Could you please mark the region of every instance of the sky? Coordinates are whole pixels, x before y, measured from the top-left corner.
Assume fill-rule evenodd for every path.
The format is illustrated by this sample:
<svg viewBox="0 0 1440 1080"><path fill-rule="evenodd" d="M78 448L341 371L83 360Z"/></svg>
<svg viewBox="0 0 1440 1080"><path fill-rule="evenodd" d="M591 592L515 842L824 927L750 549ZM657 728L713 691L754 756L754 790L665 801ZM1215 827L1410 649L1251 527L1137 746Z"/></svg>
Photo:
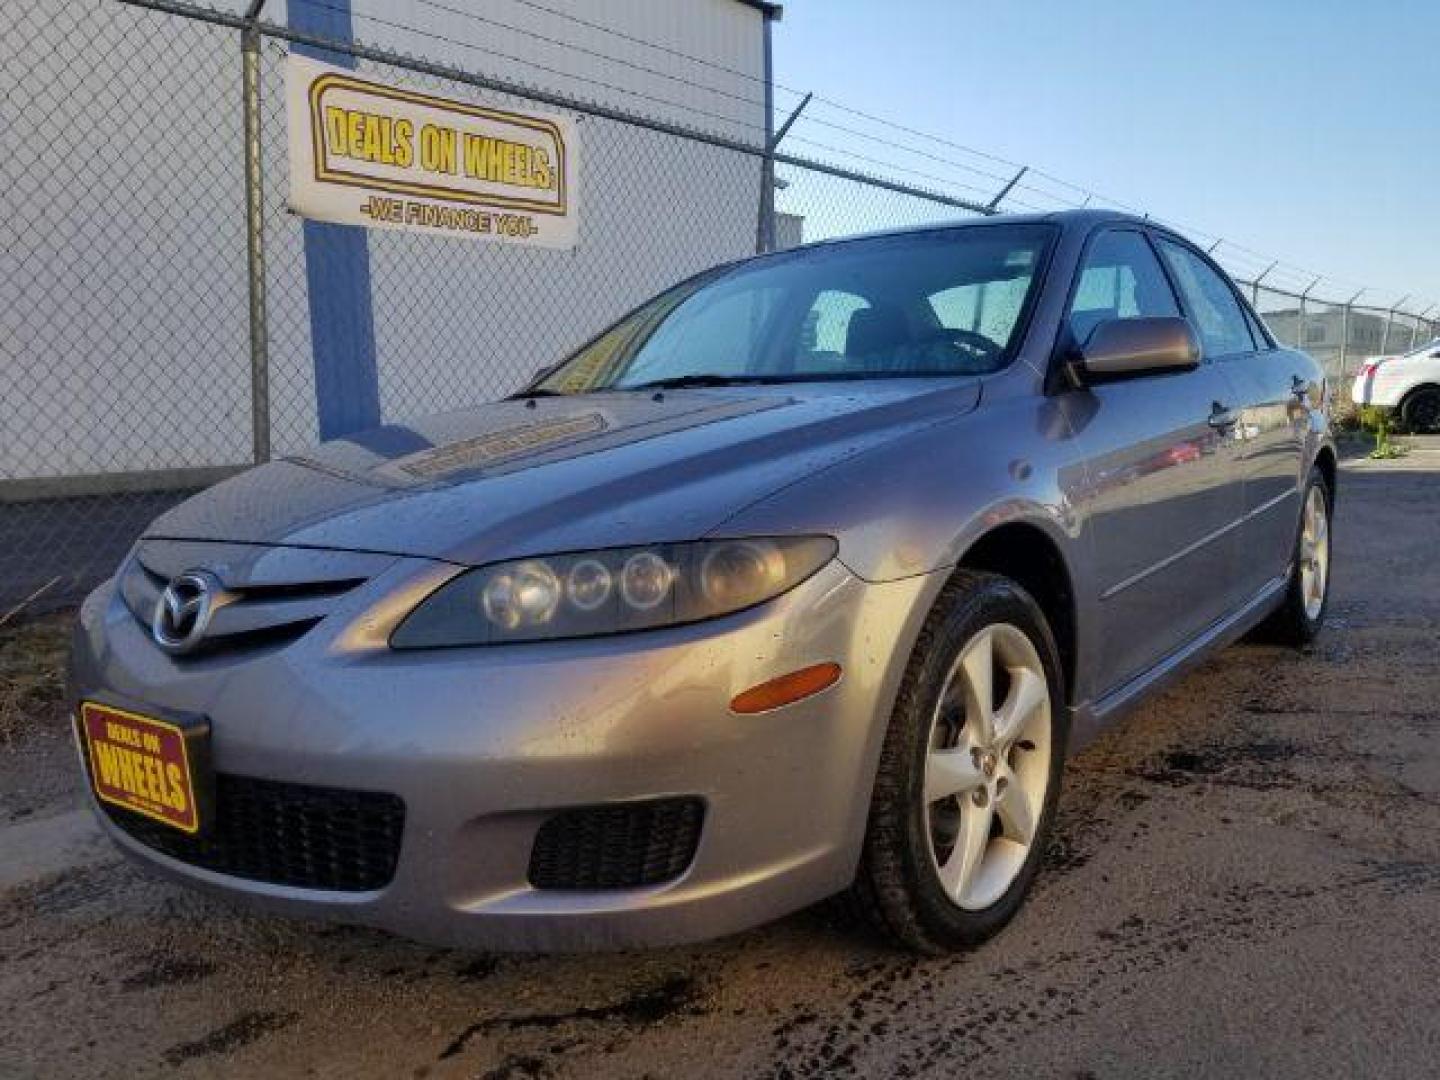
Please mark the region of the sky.
<svg viewBox="0 0 1440 1080"><path fill-rule="evenodd" d="M1045 172L1155 215L1207 238L1221 237L1248 250L1229 250L1231 271L1262 270L1271 257L1284 261L1274 280L1303 284L1305 270L1328 275L1319 295L1370 287L1361 301L1389 304L1406 293L1440 305L1440 0L989 0L788 0L773 39L776 84L817 94L812 116L924 148L930 158L907 155L813 124L797 124L794 135L984 186L992 182L934 160L940 157L1003 173L1005 167L841 113L818 99L829 99ZM775 100L781 115L799 99L782 89ZM836 159L797 142L786 149Z"/></svg>

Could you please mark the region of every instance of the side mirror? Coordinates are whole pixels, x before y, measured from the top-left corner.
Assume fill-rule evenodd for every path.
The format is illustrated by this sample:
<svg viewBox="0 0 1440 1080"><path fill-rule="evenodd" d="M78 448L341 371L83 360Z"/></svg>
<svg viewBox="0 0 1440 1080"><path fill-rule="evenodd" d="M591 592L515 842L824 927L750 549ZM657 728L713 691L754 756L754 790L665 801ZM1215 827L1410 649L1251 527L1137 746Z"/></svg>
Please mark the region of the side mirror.
<svg viewBox="0 0 1440 1080"><path fill-rule="evenodd" d="M1200 344L1188 320L1180 317L1149 317L1128 319L1110 319L1097 324L1074 358L1072 369L1080 384L1169 372L1189 371L1198 366L1201 353Z"/></svg>

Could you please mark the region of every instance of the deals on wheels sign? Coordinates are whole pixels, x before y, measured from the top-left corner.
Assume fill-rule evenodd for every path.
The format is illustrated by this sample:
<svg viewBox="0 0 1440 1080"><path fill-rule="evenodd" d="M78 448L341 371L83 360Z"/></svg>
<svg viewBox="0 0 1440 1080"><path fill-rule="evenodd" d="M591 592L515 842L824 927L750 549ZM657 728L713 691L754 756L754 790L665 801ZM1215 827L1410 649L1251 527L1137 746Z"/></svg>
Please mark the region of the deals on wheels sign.
<svg viewBox="0 0 1440 1080"><path fill-rule="evenodd" d="M577 230L574 183L577 151L576 125L568 118L498 110L394 87L292 53L287 60L287 111L290 157L290 206L302 216L323 221L419 231L554 248L573 248Z"/></svg>

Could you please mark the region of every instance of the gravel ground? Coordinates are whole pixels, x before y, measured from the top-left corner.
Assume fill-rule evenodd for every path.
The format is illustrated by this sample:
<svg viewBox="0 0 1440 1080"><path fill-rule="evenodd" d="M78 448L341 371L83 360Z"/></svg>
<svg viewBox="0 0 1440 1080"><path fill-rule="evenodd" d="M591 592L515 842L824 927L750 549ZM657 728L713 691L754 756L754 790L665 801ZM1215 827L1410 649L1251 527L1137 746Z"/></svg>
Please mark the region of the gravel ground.
<svg viewBox="0 0 1440 1080"><path fill-rule="evenodd" d="M1352 462L1343 472L1332 626L1303 654L1251 644L1234 647L1123 722L1071 763L1049 864L1021 918L999 939L971 956L921 961L888 951L824 905L769 927L699 947L597 957L491 957L425 948L368 931L259 919L145 876L98 842L77 798L59 716L38 723L0 755L6 796L0 819L0 1076L217 1076L414 1077L943 1076L969 1071L1061 1077L1434 1075L1440 1051L1440 672L1435 661L1440 612L1440 444L1393 463Z"/></svg>

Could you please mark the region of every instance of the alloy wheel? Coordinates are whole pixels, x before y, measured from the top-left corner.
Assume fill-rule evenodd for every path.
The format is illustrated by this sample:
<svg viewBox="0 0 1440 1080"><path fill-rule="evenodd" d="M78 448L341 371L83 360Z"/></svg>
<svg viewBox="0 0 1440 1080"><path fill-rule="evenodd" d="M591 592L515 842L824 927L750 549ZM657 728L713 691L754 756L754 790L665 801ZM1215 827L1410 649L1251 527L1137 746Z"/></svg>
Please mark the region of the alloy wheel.
<svg viewBox="0 0 1440 1080"><path fill-rule="evenodd" d="M924 820L931 856L946 894L960 908L977 912L998 902L1018 876L1035 841L1050 781L1052 724L1049 685L1041 659L1031 640L1016 626L1000 623L985 627L964 645L948 674L931 719L924 782Z"/></svg>
<svg viewBox="0 0 1440 1080"><path fill-rule="evenodd" d="M1303 517L1299 557L1301 591L1306 617L1312 621L1318 618L1324 605L1330 564L1329 523L1324 492L1319 486L1312 486L1308 493Z"/></svg>

